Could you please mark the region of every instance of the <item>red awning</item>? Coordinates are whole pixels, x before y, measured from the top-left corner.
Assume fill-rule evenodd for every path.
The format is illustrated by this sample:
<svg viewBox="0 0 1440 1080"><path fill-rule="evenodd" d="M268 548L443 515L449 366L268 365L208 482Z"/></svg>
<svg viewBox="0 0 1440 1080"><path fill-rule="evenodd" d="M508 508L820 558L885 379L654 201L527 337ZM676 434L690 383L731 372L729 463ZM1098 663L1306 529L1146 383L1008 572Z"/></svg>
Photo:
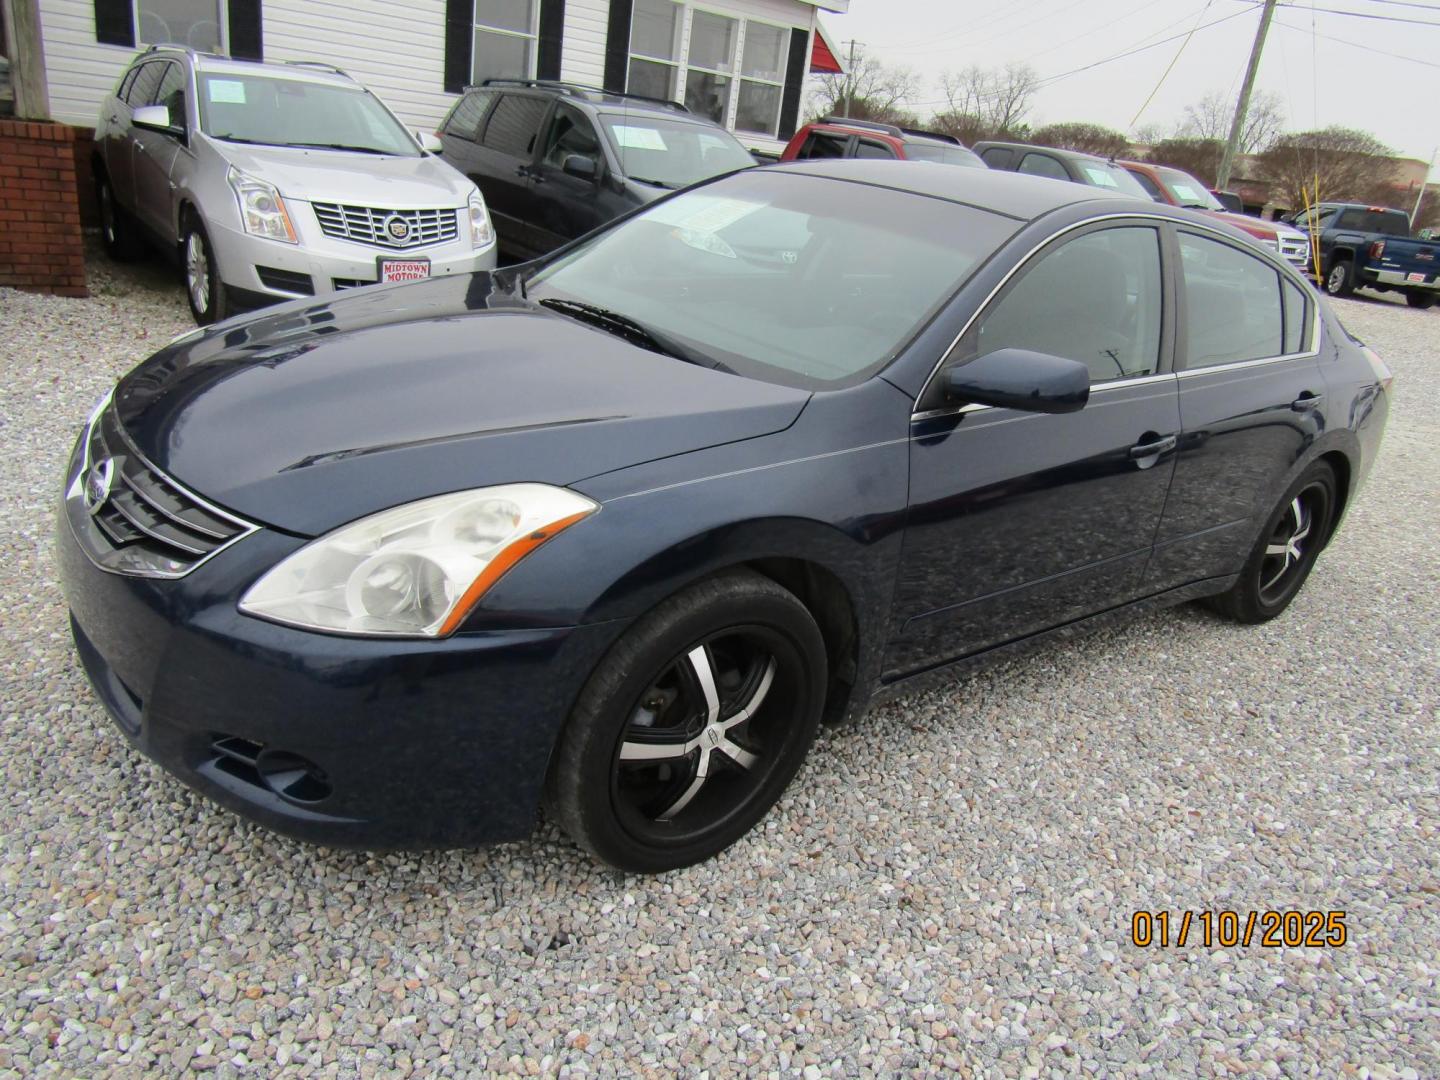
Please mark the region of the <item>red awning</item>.
<svg viewBox="0 0 1440 1080"><path fill-rule="evenodd" d="M842 74L843 70L838 60L826 41L823 35L817 33L813 44L811 69L811 73L834 74Z"/></svg>

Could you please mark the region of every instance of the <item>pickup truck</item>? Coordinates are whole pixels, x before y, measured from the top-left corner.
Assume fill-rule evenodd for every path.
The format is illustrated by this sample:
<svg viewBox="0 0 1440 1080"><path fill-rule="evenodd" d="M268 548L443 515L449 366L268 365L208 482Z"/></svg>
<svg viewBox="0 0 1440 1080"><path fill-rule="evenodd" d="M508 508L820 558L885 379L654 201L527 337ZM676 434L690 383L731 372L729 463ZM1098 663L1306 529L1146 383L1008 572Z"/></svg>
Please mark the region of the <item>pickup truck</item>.
<svg viewBox="0 0 1440 1080"><path fill-rule="evenodd" d="M1318 239L1323 288L1333 296L1346 296L1362 285L1380 291L1401 291L1412 308L1430 308L1440 293L1440 242L1410 238L1409 218L1403 211L1351 203L1319 203L1287 220Z"/></svg>

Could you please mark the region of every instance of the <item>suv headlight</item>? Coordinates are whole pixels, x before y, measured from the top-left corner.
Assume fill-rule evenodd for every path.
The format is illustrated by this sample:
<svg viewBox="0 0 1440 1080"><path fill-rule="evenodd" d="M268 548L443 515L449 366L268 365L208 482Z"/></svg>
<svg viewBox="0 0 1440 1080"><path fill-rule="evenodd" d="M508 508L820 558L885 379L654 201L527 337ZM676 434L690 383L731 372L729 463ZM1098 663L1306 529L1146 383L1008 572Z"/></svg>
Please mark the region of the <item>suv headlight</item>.
<svg viewBox="0 0 1440 1080"><path fill-rule="evenodd" d="M477 249L487 247L494 242L495 236L490 218L483 197L477 188L469 195L468 212L472 244Z"/></svg>
<svg viewBox="0 0 1440 1080"><path fill-rule="evenodd" d="M319 538L282 560L247 591L238 606L248 615L313 630L364 636L446 637L456 629L492 585L511 567L556 534L600 509L596 503L570 490L537 483L522 483L473 490L428 498L365 517Z"/></svg>
<svg viewBox="0 0 1440 1080"><path fill-rule="evenodd" d="M274 185L244 173L232 166L227 173L227 178L239 201L242 221L247 233L294 244L298 242L296 233L283 200Z"/></svg>

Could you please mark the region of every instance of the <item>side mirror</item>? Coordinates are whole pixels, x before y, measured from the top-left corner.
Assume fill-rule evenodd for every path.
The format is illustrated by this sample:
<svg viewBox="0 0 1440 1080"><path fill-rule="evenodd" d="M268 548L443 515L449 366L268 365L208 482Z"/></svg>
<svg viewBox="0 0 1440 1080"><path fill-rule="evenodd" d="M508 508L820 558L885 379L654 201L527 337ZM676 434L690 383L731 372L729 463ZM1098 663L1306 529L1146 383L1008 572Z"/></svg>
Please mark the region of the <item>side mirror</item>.
<svg viewBox="0 0 1440 1080"><path fill-rule="evenodd" d="M1062 413L1078 411L1087 404L1090 390L1090 373L1085 365L1067 358L1015 348L1004 348L950 368L945 373L945 387L950 397L965 402L1038 413Z"/></svg>
<svg viewBox="0 0 1440 1080"><path fill-rule="evenodd" d="M170 114L168 107L161 105L150 105L136 108L132 114L131 122L134 127L170 135L178 135L183 134L182 129L172 126Z"/></svg>
<svg viewBox="0 0 1440 1080"><path fill-rule="evenodd" d="M443 151L443 141L433 133L417 130L413 132L423 150L427 153L437 154Z"/></svg>
<svg viewBox="0 0 1440 1080"><path fill-rule="evenodd" d="M562 170L565 174L593 182L597 177L599 169L596 160L588 156L576 154L570 154L563 159Z"/></svg>

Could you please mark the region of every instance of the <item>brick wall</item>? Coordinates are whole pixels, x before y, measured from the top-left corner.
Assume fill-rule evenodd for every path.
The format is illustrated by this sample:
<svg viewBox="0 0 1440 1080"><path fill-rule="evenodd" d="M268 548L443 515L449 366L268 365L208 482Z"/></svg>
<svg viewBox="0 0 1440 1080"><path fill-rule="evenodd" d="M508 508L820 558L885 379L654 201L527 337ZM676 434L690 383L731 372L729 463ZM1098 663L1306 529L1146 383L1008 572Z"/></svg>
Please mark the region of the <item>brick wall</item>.
<svg viewBox="0 0 1440 1080"><path fill-rule="evenodd" d="M67 296L87 296L72 130L67 125L0 119L0 286Z"/></svg>

